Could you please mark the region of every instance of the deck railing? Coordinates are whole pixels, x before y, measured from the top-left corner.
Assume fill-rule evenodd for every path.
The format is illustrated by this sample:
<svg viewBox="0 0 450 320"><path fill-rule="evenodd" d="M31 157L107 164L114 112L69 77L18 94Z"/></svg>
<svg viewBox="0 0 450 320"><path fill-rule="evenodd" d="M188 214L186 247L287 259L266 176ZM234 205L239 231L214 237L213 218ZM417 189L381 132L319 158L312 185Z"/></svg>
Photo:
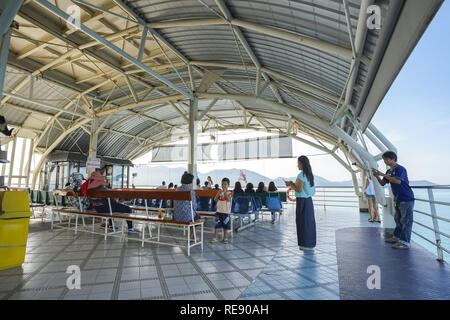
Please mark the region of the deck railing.
<svg viewBox="0 0 450 320"><path fill-rule="evenodd" d="M437 259L441 261L447 260L445 253L450 256L450 203L445 201L435 201L435 192L440 192L446 198L450 199L450 186L412 186L416 196L414 213L420 214L414 216L414 223L415 227L412 232L417 237L436 247L437 253ZM315 206L323 207L324 211L329 207L359 208L359 201L358 197L355 193L353 186L316 186L316 193L313 198ZM440 214L436 207L444 208L444 214ZM423 204L429 204L429 212L424 208ZM279 191L287 191L287 188L281 187ZM426 224L430 221L426 218L431 218L431 226ZM386 193L389 188L385 188ZM148 187L157 187L155 186L145 186ZM417 229L423 229L418 232Z"/></svg>
<svg viewBox="0 0 450 320"><path fill-rule="evenodd" d="M437 251L437 258L440 262L446 260L445 253L450 256L450 203L445 201L435 201L435 192L439 191L444 198L450 198L450 186L412 186L416 196L414 213L420 214L414 216L414 225L421 228L413 228L412 233L421 239L434 246ZM359 201L352 186L318 186L316 189L316 194L313 198L315 206L323 206L324 211L328 207L359 207ZM425 217L431 217L431 226L427 225L430 220L426 221ZM423 208L423 204L429 204L429 211L425 208ZM439 214L438 206L444 210L443 214ZM416 230L423 228L421 231ZM389 189L385 188L386 192Z"/></svg>
<svg viewBox="0 0 450 320"><path fill-rule="evenodd" d="M450 243L450 233L446 230L450 230L450 203L445 201L435 201L435 192L439 190L440 191L450 198L450 186L415 186L417 187L412 187L416 194L415 203L428 203L430 208L430 212L414 209L414 212L427 217L431 218L433 227L427 226L423 221L419 222L417 218L414 219L414 223L419 226L434 233L434 239L430 239L428 234L426 235L413 231L414 234L424 240L436 247L438 260L440 261L444 261L444 252L450 255L450 250L445 245ZM438 214L437 206L442 206L447 214L448 218ZM428 200L417 196L417 191L426 190ZM441 239L441 236L447 239Z"/></svg>

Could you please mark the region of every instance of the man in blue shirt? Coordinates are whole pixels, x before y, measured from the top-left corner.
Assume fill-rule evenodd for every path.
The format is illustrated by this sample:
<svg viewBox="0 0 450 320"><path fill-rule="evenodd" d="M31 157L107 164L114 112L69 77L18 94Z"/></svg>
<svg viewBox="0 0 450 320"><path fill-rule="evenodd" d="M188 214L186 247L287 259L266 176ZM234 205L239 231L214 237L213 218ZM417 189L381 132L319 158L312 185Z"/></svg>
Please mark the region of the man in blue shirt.
<svg viewBox="0 0 450 320"><path fill-rule="evenodd" d="M382 158L386 165L391 168L384 174L376 169L372 169L373 174L381 185L383 186L390 182L394 198L395 214L394 219L396 223L396 226L393 237L384 240L389 243L393 243L392 248L401 249L408 249L410 246L410 241L413 222L414 194L409 184L409 182L406 169L397 163L397 156L393 151L388 151L383 154ZM379 179L381 175L384 179Z"/></svg>

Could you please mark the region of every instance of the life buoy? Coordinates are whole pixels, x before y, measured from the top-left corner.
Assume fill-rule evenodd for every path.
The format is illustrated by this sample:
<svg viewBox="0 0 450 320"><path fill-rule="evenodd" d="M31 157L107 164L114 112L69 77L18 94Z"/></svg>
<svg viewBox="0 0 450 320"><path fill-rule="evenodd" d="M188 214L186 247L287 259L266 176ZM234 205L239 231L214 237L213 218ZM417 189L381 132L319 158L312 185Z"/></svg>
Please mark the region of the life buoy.
<svg viewBox="0 0 450 320"><path fill-rule="evenodd" d="M295 202L296 202L295 192L292 188L291 186L287 191L287 197L290 201Z"/></svg>

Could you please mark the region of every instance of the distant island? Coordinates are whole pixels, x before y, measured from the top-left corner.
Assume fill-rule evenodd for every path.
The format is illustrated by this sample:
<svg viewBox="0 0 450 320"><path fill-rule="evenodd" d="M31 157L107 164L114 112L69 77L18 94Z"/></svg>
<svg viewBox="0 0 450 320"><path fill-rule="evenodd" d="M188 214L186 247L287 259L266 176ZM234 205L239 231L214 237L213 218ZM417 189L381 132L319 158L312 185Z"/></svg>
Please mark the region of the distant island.
<svg viewBox="0 0 450 320"><path fill-rule="evenodd" d="M163 180L168 184L171 182L175 184L180 184L180 180L182 175L186 169L181 167L175 168L170 168L166 166L137 165L137 166L131 168L131 173L137 172L137 175L134 181L135 186L159 186ZM228 169L226 170L215 170L205 173L199 172L198 175L202 185L209 175L213 181L213 182L219 184L223 177L228 177L234 187L234 183L240 179L240 169ZM249 170L243 170L246 176L247 181L253 183L256 189L258 183L262 181L267 186L269 182L274 181L277 187L285 187L284 180L290 180L295 181L296 177L279 177L275 179L271 179L256 172ZM330 181L320 176L315 175L315 182L316 186L353 186L352 180L344 181ZM425 180L419 180L417 181L410 181L411 186L437 185L435 183ZM130 183L134 180L130 179Z"/></svg>

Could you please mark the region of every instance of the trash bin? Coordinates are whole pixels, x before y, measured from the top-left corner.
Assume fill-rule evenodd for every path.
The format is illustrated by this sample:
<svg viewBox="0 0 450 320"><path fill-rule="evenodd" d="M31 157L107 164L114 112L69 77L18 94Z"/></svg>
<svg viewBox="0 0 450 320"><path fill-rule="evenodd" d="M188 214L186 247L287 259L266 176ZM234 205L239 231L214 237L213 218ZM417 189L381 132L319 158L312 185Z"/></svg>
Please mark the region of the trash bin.
<svg viewBox="0 0 450 320"><path fill-rule="evenodd" d="M26 246L27 242L29 223L31 213L29 205L29 197L27 191L1 191L0 194L0 270L6 269L22 265L25 259Z"/></svg>

